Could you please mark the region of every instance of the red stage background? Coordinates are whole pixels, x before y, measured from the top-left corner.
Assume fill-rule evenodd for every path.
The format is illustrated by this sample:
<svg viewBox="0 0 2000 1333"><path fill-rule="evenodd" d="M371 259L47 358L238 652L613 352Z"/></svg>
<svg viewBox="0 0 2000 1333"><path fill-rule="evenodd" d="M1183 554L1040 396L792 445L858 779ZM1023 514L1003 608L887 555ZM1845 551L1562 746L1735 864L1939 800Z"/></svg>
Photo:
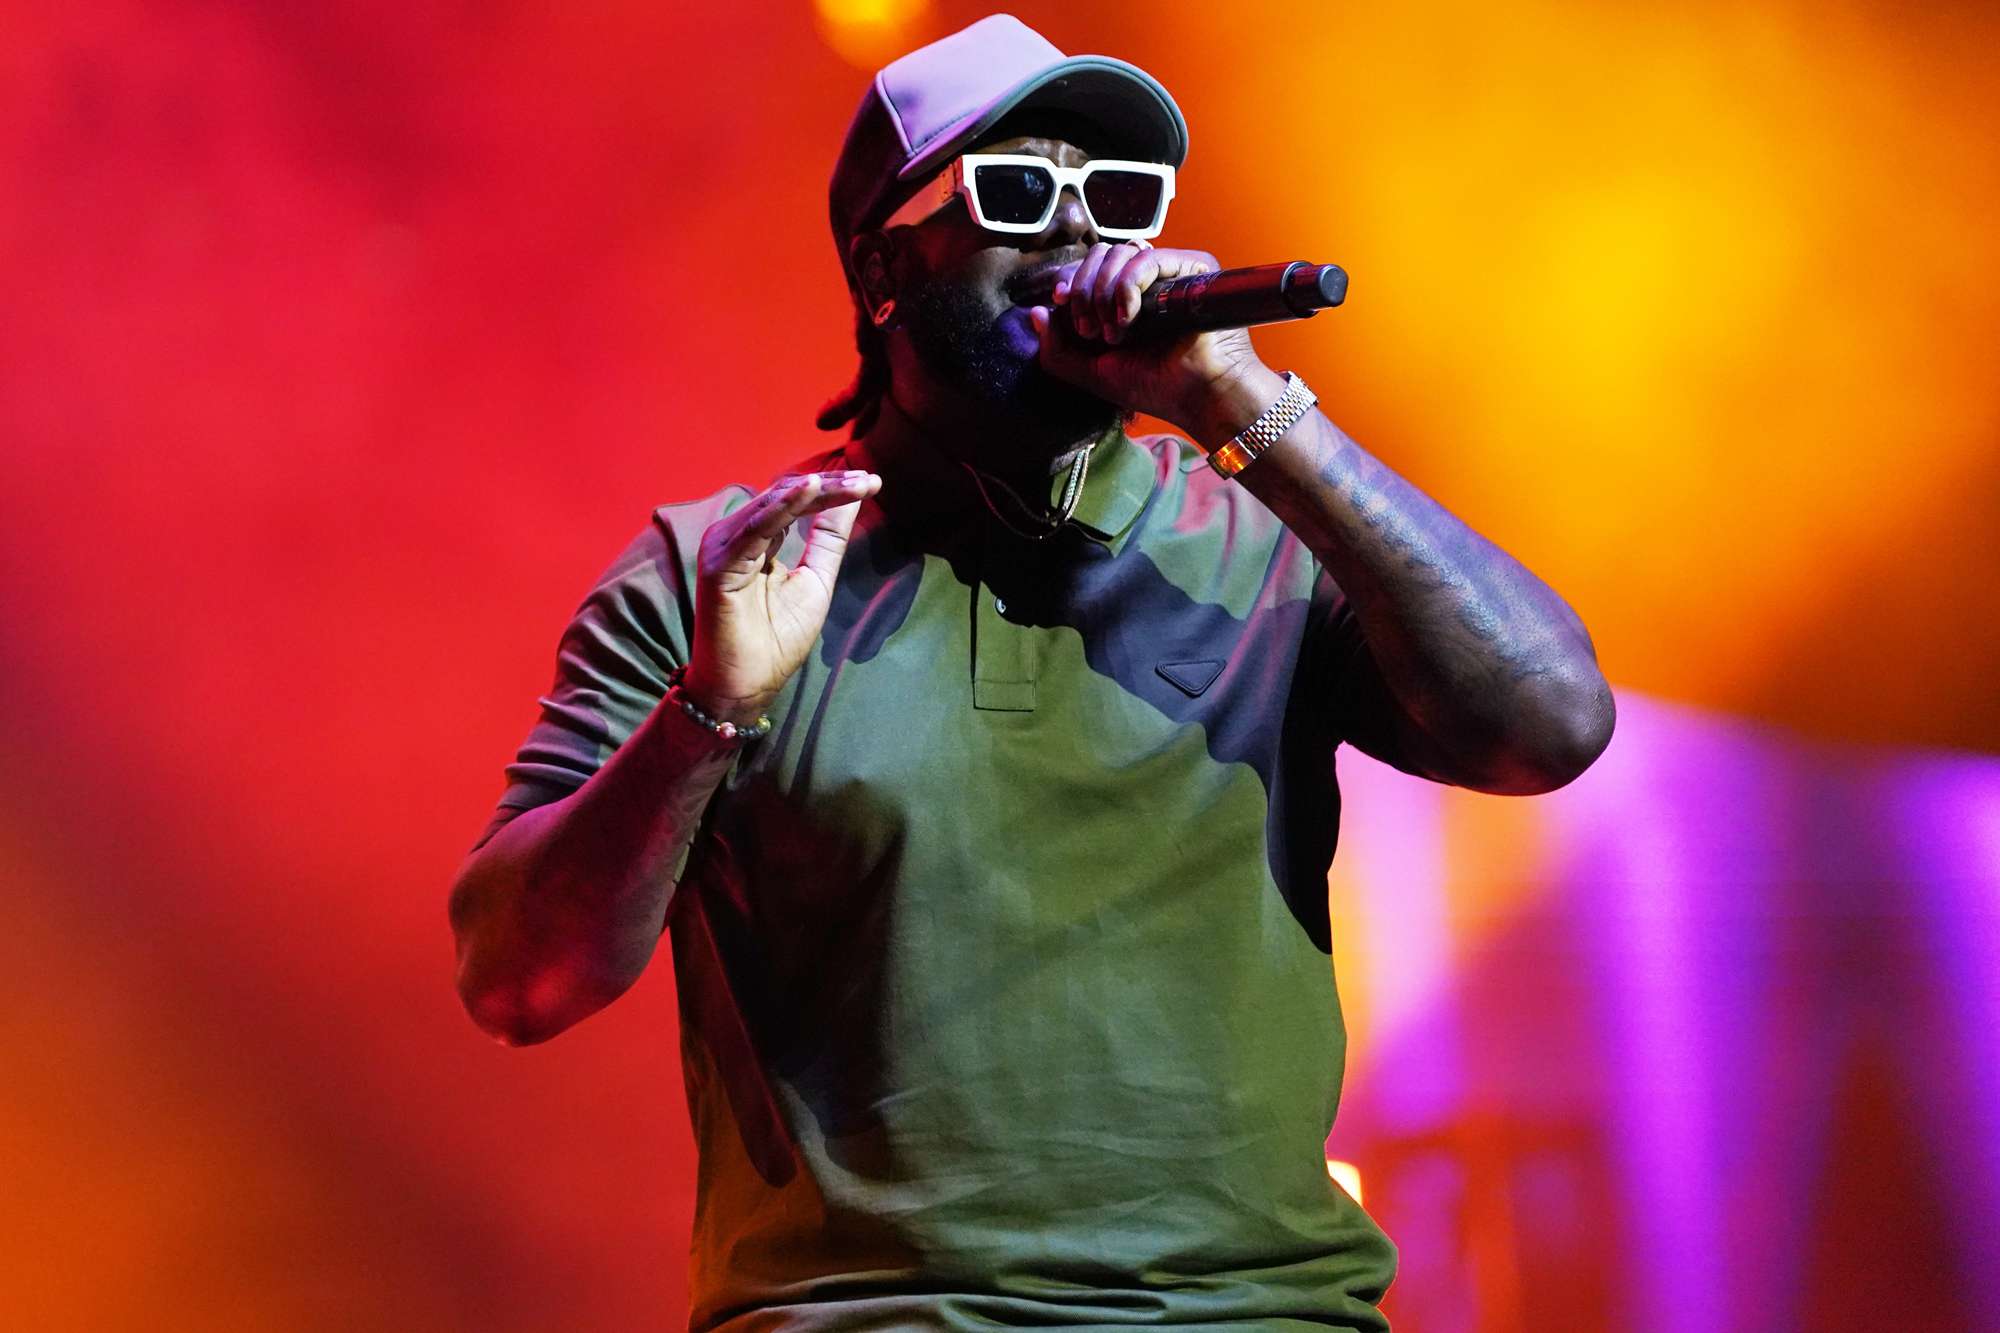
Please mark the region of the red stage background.
<svg viewBox="0 0 2000 1333"><path fill-rule="evenodd" d="M545 684L568 612L654 504L765 477L818 445L812 412L852 371L848 312L823 217L826 173L869 69L984 12L965 3L332 5L106 0L87 6L9 6L0 59L0 759L0 1012L11 1069L0 1090L8 1163L0 1321L20 1329L624 1329L681 1325L693 1176L666 959L618 1004L543 1048L506 1050L457 1009L444 894ZM1167 237L1235 260L1332 259L1354 275L1345 309L1258 340L1272 364L1298 366L1342 426L1549 579L1582 612L1626 707L1602 768L1543 803L1447 793L1342 757L1354 795L1333 886L1342 988L1354 1033L1347 1111L1332 1143L1405 1253L1391 1307L1403 1330L1999 1328L2000 1084L1991 1068L2000 1008L2000 386L1998 11L1984 6L1686 2L1637 12L1561 0L1368 8L1244 0L1226 5L1018 5L1059 46L1132 58L1176 91L1193 143Z"/></svg>

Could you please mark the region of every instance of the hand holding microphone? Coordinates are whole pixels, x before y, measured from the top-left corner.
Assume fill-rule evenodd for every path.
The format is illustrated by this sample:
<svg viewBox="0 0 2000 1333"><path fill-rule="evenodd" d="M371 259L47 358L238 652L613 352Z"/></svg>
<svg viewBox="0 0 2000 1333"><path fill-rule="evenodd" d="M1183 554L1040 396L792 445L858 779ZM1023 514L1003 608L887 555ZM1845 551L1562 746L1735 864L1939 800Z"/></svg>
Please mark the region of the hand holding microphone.
<svg viewBox="0 0 2000 1333"><path fill-rule="evenodd" d="M1338 265L1293 261L1179 277L1158 282L1143 291L1132 329L1133 337L1170 338L1197 331L1236 328L1309 318L1322 309L1338 306L1345 300L1348 276Z"/></svg>
<svg viewBox="0 0 2000 1333"><path fill-rule="evenodd" d="M1074 331L1089 337L1102 333L1108 342L1122 341L1124 336L1162 340L1192 332L1236 328L1303 319L1344 302L1349 276L1337 265L1295 261L1224 270L1203 252L1163 250L1138 242L1093 247L1092 254L1065 269L1056 282L1056 305L1069 304ZM1078 290L1091 294L1088 303L1075 300ZM1193 262L1177 261L1175 256L1189 256Z"/></svg>
<svg viewBox="0 0 2000 1333"><path fill-rule="evenodd" d="M1213 255L1193 250L1153 248L1142 243L1096 244L1081 261L1058 272L1050 306L1035 306L1031 318L1040 340L1039 362L1051 374L1128 409L1157 416L1193 432L1212 417L1215 387L1262 368L1245 328L1258 324L1305 318L1344 301L1348 277L1338 266L1293 262L1224 271Z"/></svg>

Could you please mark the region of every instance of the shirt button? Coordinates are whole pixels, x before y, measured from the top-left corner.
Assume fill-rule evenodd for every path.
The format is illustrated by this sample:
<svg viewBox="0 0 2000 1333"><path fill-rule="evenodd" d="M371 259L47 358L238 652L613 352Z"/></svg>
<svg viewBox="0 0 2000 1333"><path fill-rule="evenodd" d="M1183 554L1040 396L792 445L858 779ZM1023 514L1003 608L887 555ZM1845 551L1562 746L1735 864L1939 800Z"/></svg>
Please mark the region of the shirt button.
<svg viewBox="0 0 2000 1333"><path fill-rule="evenodd" d="M996 597L995 602L995 611L1003 616L1007 610L1007 605L1003 598Z"/></svg>

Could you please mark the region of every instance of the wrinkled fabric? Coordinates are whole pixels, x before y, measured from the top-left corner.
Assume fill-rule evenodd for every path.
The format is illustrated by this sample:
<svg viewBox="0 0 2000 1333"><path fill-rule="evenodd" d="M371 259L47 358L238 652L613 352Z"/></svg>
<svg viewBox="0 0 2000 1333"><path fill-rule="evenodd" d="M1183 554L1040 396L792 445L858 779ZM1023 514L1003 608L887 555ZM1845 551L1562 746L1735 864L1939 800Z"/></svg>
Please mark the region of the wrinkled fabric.
<svg viewBox="0 0 2000 1333"><path fill-rule="evenodd" d="M1339 1097L1345 1040L1331 969L1325 884L1338 826L1334 748L1371 714L1343 671L1360 642L1345 600L1303 545L1243 489L1214 477L1185 441L1118 437L1099 448L1072 523L1049 541L1028 542L981 515L923 528L863 509L818 646L772 708L773 734L745 748L708 810L668 910L687 1096L700 1155L689 1324L694 1330L1049 1327L1387 1328L1376 1307L1394 1271L1394 1247L1326 1174L1323 1148ZM601 579L563 637L556 683L509 773L497 823L580 785L649 713L689 649L695 553L703 530L752 494L735 486L700 502L663 507ZM837 448L799 470L848 465Z"/></svg>

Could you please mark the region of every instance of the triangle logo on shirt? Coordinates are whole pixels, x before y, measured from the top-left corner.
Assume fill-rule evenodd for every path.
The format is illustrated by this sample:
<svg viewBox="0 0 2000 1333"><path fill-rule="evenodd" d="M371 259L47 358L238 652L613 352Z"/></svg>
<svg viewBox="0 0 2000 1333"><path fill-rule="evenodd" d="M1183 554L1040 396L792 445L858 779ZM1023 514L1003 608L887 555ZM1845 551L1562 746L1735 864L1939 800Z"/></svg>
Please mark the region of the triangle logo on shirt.
<svg viewBox="0 0 2000 1333"><path fill-rule="evenodd" d="M1225 665L1222 660L1197 659L1184 661L1162 662L1155 666L1158 674L1191 697L1198 697L1213 683Z"/></svg>

